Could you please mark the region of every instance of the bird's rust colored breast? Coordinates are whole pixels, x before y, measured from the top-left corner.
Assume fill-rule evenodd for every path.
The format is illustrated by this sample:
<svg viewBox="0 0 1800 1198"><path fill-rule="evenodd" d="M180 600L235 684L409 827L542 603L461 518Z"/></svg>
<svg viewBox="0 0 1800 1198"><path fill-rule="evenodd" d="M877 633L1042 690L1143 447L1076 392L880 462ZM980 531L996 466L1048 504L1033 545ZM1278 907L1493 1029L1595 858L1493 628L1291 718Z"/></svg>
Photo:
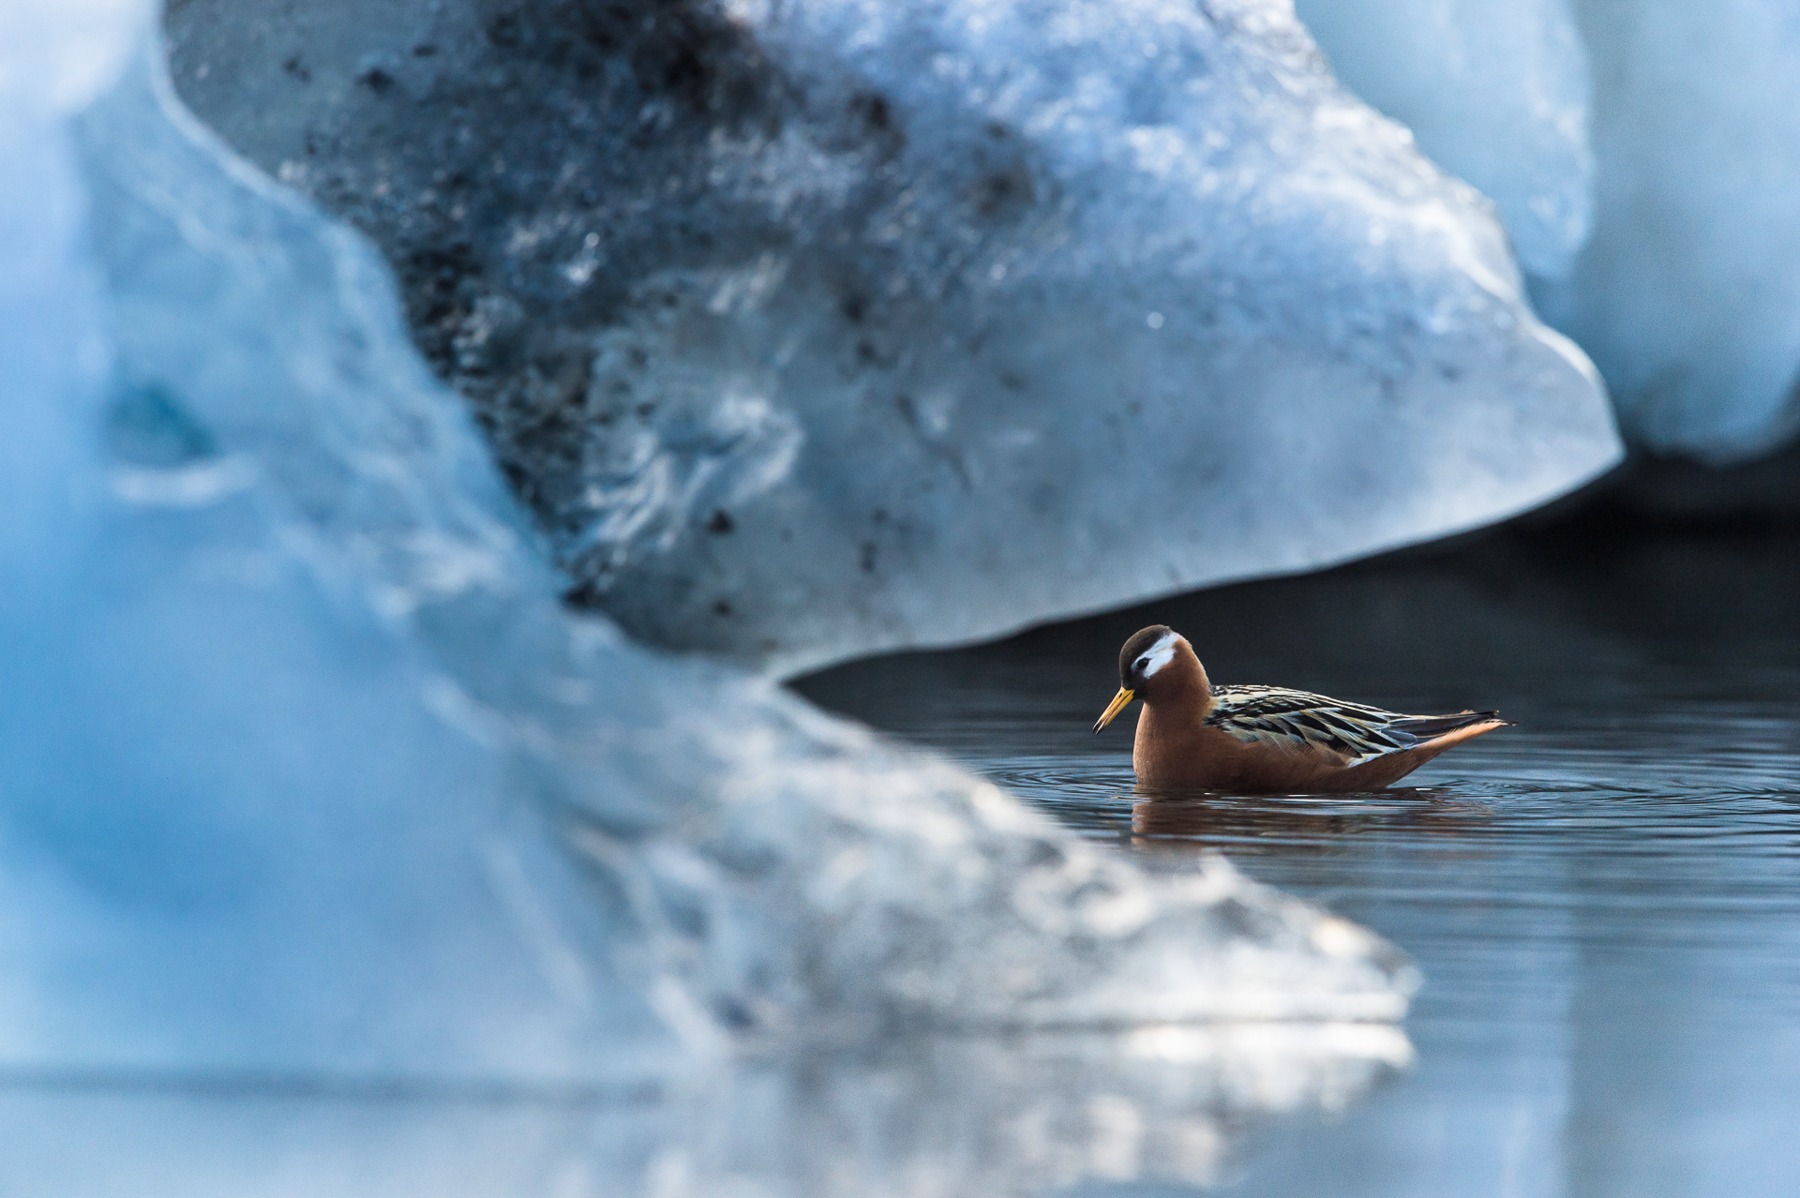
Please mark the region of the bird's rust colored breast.
<svg viewBox="0 0 1800 1198"><path fill-rule="evenodd" d="M1328 750L1241 740L1187 712L1169 713L1147 706L1140 715L1133 753L1133 767L1141 784L1158 789L1196 789L1258 793L1306 792L1326 789L1332 777L1345 772L1346 758Z"/></svg>

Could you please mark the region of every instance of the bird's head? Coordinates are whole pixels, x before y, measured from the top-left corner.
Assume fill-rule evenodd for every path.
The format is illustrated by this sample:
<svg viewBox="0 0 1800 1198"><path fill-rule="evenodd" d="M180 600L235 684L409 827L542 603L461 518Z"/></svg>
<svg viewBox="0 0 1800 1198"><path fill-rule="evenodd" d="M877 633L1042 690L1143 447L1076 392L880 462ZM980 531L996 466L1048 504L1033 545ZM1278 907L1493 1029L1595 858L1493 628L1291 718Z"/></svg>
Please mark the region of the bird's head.
<svg viewBox="0 0 1800 1198"><path fill-rule="evenodd" d="M1120 689L1095 724L1095 732L1102 730L1135 698L1141 698L1148 704L1179 691L1198 690L1203 700L1210 687L1204 669L1186 638L1165 625L1154 625L1140 630L1125 642L1119 657Z"/></svg>

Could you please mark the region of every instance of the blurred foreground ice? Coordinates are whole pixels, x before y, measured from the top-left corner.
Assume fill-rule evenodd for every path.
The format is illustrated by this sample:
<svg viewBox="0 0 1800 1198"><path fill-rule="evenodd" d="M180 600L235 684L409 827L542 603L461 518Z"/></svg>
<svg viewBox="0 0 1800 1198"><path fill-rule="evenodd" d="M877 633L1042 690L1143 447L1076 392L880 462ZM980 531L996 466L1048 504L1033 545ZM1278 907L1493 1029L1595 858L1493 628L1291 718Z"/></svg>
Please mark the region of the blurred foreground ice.
<svg viewBox="0 0 1800 1198"><path fill-rule="evenodd" d="M1417 155L1408 134L1340 91L1291 13L1274 0L1003 3L794 0L787 3L330 0L185 0L169 17L179 87L242 152L373 234L403 277L414 331L439 373L470 397L578 591L642 637L792 669L899 645L945 644L1224 579L1310 567L1490 522L1566 491L1616 460L1610 414L1586 359L1534 319L1489 206ZM1584 228L1579 186L1549 190L1542 254L1562 254Z"/></svg>
<svg viewBox="0 0 1800 1198"><path fill-rule="evenodd" d="M1608 379L1627 432L1653 450L1728 461L1777 448L1800 430L1800 154L1800 18L1781 0L1700 5L1686 0L1298 0L1297 8L1347 82L1373 104L1415 129L1424 151L1492 196L1534 277L1533 293L1549 320L1579 341Z"/></svg>
<svg viewBox="0 0 1800 1198"><path fill-rule="evenodd" d="M97 104L85 105L131 48L129 9L104 22L49 1L9 10L13 40L0 41L0 173L33 182L0 196L0 315L5 510L0 511L0 763L0 1081L42 1087L227 1085L509 1090L643 1084L738 1035L778 1044L910 1027L957 1031L1273 1020L1393 1020L1416 981L1400 954L1359 928L1244 880L1223 862L1157 875L1092 849L986 784L813 712L762 681L637 649L602 621L567 616L554 578L457 399L431 378L408 344L387 276L362 242L234 160L179 110L150 51Z"/></svg>

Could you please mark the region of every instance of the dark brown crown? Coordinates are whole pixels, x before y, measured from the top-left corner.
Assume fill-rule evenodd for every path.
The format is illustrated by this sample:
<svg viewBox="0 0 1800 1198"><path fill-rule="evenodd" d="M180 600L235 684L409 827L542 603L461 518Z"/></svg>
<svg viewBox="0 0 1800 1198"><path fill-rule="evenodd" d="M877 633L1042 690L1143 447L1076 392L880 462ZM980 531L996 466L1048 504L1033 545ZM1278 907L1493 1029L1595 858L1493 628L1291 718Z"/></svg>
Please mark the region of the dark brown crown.
<svg viewBox="0 0 1800 1198"><path fill-rule="evenodd" d="M1128 639L1121 650L1119 661L1119 670L1122 685L1129 687L1135 661L1146 652L1160 639L1172 631L1168 626L1158 624L1143 628Z"/></svg>

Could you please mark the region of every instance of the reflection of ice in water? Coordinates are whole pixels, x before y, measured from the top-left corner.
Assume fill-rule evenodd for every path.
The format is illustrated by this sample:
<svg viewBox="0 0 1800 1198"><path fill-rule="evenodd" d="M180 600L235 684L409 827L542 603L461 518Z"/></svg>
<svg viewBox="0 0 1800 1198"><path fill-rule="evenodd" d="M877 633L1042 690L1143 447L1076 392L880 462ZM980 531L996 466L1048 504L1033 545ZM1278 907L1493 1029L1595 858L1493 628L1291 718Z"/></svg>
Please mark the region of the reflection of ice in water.
<svg viewBox="0 0 1800 1198"><path fill-rule="evenodd" d="M528 1198L718 1198L735 1195L943 1198L1031 1193L1084 1180L1211 1182L1258 1121L1284 1113L1337 1111L1411 1060L1408 1040L1391 1025L1251 1025L1215 1028L1163 1027L1120 1032L896 1040L871 1051L801 1054L723 1064L717 1071L607 1092L320 1093L282 1087L91 1088L39 1085L0 1092L0 1193L47 1197L332 1198L377 1194Z"/></svg>

